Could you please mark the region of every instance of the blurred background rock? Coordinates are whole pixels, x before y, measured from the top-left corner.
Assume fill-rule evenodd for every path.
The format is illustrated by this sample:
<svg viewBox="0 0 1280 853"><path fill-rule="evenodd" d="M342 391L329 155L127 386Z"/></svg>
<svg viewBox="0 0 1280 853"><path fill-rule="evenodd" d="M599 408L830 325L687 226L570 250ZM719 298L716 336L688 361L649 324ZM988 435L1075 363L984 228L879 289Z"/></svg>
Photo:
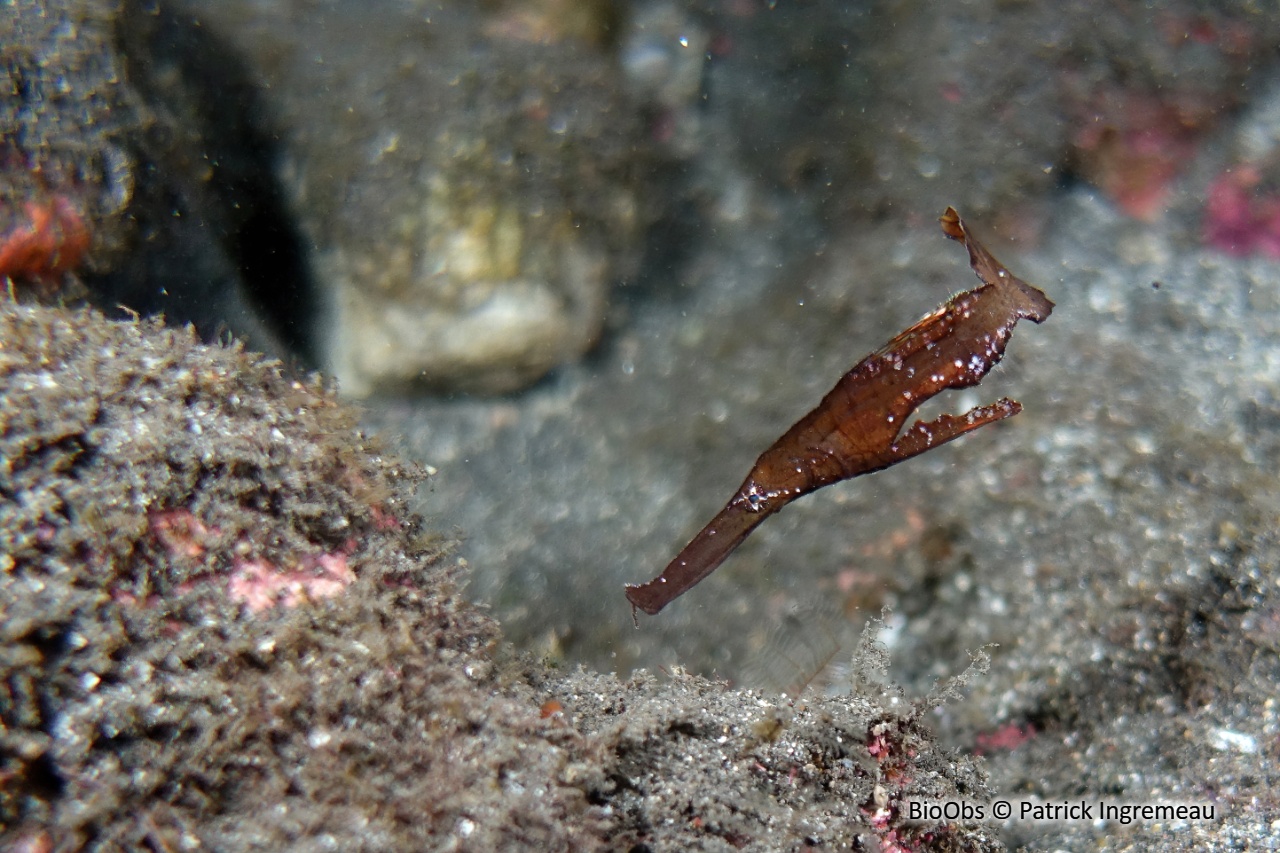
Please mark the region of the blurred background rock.
<svg viewBox="0 0 1280 853"><path fill-rule="evenodd" d="M951 200L1014 237L1033 241L1044 226L1054 189L1077 178L1097 187L1130 216L1158 217L1175 178L1222 119L1247 100L1277 41L1280 24L1248 3L1169 3L1154 11L1116 4L837 2L806 3L547 0L325 2L22 0L2 24L8 132L0 161L4 195L0 268L57 292L77 272L99 304L194 321L209 336L224 328L338 375L347 394L516 390L587 354L607 330L626 328L632 301L668 300L699 278L694 259L706 246L737 245L788 269L851 222L909 221ZM17 263L12 248L22 235L43 228L65 247L55 271Z"/></svg>

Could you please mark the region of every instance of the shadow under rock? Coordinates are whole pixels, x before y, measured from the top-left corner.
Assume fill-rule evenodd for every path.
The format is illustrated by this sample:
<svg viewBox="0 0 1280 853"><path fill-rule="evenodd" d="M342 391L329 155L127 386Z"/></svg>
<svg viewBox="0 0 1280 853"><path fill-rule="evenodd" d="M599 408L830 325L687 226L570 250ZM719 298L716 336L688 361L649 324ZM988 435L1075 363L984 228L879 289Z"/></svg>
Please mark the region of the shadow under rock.
<svg viewBox="0 0 1280 853"><path fill-rule="evenodd" d="M277 142L242 59L194 20L163 6L155 15L131 3L120 17L120 39L131 70L130 82L156 116L134 153L136 181L129 211L136 223L136 247L119 267L88 281L99 306L111 313L122 307L145 314L164 314L171 323L192 322L205 340L227 331L246 337L251 346L278 357L299 357L307 365L316 365L313 333L318 307L317 288L308 273L302 238L287 212L281 188L276 181Z"/></svg>

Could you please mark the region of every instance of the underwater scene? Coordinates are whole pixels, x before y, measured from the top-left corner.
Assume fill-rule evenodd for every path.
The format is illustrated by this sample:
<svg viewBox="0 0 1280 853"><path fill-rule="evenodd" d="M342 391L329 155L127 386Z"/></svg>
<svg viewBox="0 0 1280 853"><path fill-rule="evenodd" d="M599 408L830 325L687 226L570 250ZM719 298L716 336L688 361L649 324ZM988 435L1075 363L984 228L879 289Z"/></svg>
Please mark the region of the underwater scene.
<svg viewBox="0 0 1280 853"><path fill-rule="evenodd" d="M0 847L18 851L109 850L1232 850L1280 847L1280 7L1251 0L1132 2L982 0L14 0L0 16L0 679Z"/></svg>

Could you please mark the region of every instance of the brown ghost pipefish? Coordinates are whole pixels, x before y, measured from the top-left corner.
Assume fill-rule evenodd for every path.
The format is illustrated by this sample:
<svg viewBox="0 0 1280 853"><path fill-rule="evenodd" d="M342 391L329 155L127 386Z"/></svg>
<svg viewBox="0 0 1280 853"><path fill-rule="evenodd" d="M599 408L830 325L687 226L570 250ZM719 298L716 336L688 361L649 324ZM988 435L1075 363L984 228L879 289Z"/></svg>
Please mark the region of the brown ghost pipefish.
<svg viewBox="0 0 1280 853"><path fill-rule="evenodd" d="M634 607L652 615L712 573L763 520L800 496L836 482L889 467L986 425L1018 414L1021 404L1006 397L958 416L950 414L906 427L906 421L923 403L943 391L974 386L1001 360L1014 325L1023 318L1042 323L1055 306L1040 290L1013 275L971 235L954 208L948 207L940 219L945 236L965 244L972 267L983 285L956 296L853 367L821 402L762 454L736 494L655 579L641 585L626 585L626 596Z"/></svg>

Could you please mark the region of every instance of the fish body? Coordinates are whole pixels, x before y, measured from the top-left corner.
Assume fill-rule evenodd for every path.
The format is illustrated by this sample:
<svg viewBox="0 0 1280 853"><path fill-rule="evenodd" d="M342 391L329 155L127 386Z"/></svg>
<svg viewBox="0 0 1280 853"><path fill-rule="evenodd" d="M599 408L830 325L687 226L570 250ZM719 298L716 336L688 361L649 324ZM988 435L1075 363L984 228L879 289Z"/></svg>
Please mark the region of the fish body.
<svg viewBox="0 0 1280 853"><path fill-rule="evenodd" d="M1042 323L1055 306L1042 291L1012 274L970 234L954 208L948 207L940 220L945 235L964 244L982 285L957 295L854 366L818 404L761 454L743 484L725 506L651 582L625 587L631 605L652 615L712 573L763 520L800 496L836 482L883 469L1021 411L1021 405L1007 397L959 415L945 414L928 422L907 423L920 405L945 390L976 386L1002 358L1013 329L1020 318Z"/></svg>

